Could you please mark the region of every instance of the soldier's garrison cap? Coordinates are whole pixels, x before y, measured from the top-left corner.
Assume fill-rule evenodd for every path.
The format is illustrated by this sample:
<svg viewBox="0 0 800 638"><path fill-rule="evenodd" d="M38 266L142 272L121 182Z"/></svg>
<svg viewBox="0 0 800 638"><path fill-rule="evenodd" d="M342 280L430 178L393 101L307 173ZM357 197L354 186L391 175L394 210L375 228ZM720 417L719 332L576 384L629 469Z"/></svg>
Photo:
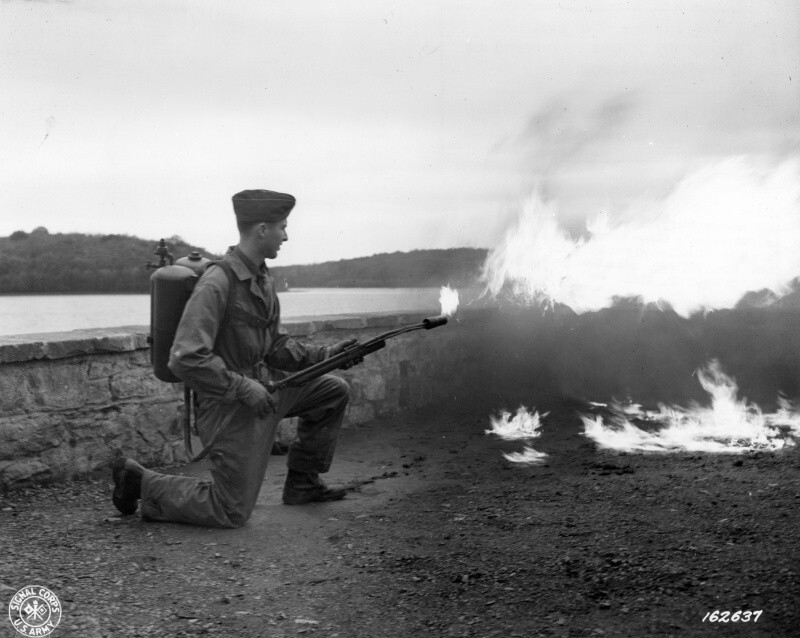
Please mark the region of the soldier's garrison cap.
<svg viewBox="0 0 800 638"><path fill-rule="evenodd" d="M276 222L284 220L289 214L295 205L296 201L293 195L266 190L244 190L232 196L234 212L238 220L246 222Z"/></svg>

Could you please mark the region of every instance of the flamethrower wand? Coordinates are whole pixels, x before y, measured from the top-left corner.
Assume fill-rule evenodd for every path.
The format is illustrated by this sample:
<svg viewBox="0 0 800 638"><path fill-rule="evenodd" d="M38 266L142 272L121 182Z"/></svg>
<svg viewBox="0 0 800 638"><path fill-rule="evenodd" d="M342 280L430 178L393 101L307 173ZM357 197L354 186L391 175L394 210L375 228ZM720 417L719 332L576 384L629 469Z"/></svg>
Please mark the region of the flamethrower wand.
<svg viewBox="0 0 800 638"><path fill-rule="evenodd" d="M278 381L269 381L265 383L265 387L270 393L290 387L300 387L313 380L323 375L338 369L347 369L361 362L365 356L385 347L387 339L409 332L422 329L429 330L446 324L448 320L447 316L443 316L429 317L419 323L409 325L386 332L365 341L355 343L345 348L342 352Z"/></svg>
<svg viewBox="0 0 800 638"><path fill-rule="evenodd" d="M387 339L409 332L423 329L427 330L444 325L449 321L446 315L424 318L420 323L408 325L388 331L370 339L352 344L339 353L292 375L286 377L278 381L264 381L265 388L271 393L290 387L300 387L328 373L338 369L347 369L361 362L365 356L385 347ZM189 428L185 427L185 442L187 455L193 463L205 457L223 429L233 418L233 412L226 423L220 425L199 455L193 456Z"/></svg>

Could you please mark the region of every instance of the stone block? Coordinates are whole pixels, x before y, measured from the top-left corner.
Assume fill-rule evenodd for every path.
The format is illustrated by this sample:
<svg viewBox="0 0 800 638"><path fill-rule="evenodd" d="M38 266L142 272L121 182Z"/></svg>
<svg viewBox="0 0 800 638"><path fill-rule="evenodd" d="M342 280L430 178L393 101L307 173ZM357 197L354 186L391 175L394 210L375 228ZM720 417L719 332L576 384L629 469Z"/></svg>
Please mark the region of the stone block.
<svg viewBox="0 0 800 638"><path fill-rule="evenodd" d="M400 326L399 316L394 314L374 313L363 316L366 329L367 328L379 328L384 329L381 331L387 331L393 328Z"/></svg>
<svg viewBox="0 0 800 638"><path fill-rule="evenodd" d="M86 403L87 395L87 389L84 366L77 365L72 361L64 365L55 365L39 362L28 367L22 379L30 395L28 402L39 409L68 409L80 407Z"/></svg>
<svg viewBox="0 0 800 638"><path fill-rule="evenodd" d="M21 377L24 373L25 367L18 364L9 364L7 365L0 365L0 414L20 414L24 412L28 406L30 396L24 383L21 383Z"/></svg>
<svg viewBox="0 0 800 638"><path fill-rule="evenodd" d="M325 317L317 319L321 330L327 331L362 330L365 326L365 321L363 317L359 316L336 316L327 318Z"/></svg>
<svg viewBox="0 0 800 638"><path fill-rule="evenodd" d="M129 427L131 431L142 432L149 430L162 433L166 438L175 437L182 437L183 400L181 395L180 401L141 404L137 406L134 404Z"/></svg>
<svg viewBox="0 0 800 638"><path fill-rule="evenodd" d="M40 359L44 357L44 349L45 343L40 340L26 341L19 337L0 337L0 364L12 363L24 361L30 361Z"/></svg>
<svg viewBox="0 0 800 638"><path fill-rule="evenodd" d="M95 351L95 340L90 336L82 336L76 335L71 337L53 338L45 344L44 349L45 358L50 359L58 359L79 356L89 354Z"/></svg>
<svg viewBox="0 0 800 638"><path fill-rule="evenodd" d="M118 373L112 375L109 379L109 383L112 399L116 401L140 397L147 397L152 395L156 385L155 380L129 370L123 370Z"/></svg>
<svg viewBox="0 0 800 638"><path fill-rule="evenodd" d="M11 462L0 462L0 483L9 486L20 483L24 483L49 478L53 476L53 471L49 466L34 458L24 458Z"/></svg>
<svg viewBox="0 0 800 638"><path fill-rule="evenodd" d="M103 336L95 341L94 346L96 352L122 352L133 351L136 347L136 340L134 335L122 333L124 334L111 334Z"/></svg>
<svg viewBox="0 0 800 638"><path fill-rule="evenodd" d="M178 463L184 463L190 461L186 453L185 446L182 441L169 441L165 442L160 452L159 463L167 465ZM192 444L192 452L195 454L199 453L202 448L199 444L199 440L195 438Z"/></svg>
<svg viewBox="0 0 800 638"><path fill-rule="evenodd" d="M384 376L370 374L365 376L361 379L364 398L370 402L379 402L384 400L386 396L386 386Z"/></svg>
<svg viewBox="0 0 800 638"><path fill-rule="evenodd" d="M6 363L44 359L58 359L97 353L112 352L124 352L148 348L147 339L149 328L140 326L128 326L119 328L80 330L57 333L46 333L31 335L16 335L12 337L0 337L0 363Z"/></svg>
<svg viewBox="0 0 800 638"><path fill-rule="evenodd" d="M107 379L115 372L116 367L113 361L105 358L98 357L88 360L87 377L89 380L102 379Z"/></svg>
<svg viewBox="0 0 800 638"><path fill-rule="evenodd" d="M282 326L290 336L295 337L311 335L319 331L319 327L313 319L309 318L304 320L300 319L290 322L282 322Z"/></svg>
<svg viewBox="0 0 800 638"><path fill-rule="evenodd" d="M48 416L25 415L21 417L9 416L0 417L0 458L8 460L36 455L44 450L60 443L60 439L56 438L56 434L52 429L52 419Z"/></svg>
<svg viewBox="0 0 800 638"><path fill-rule="evenodd" d="M106 405L112 401L112 395L108 377L97 377L99 378L89 379L86 382L87 393L86 394L86 405Z"/></svg>
<svg viewBox="0 0 800 638"><path fill-rule="evenodd" d="M97 445L93 440L87 440L85 445L63 446L47 449L39 455L39 459L47 466L51 468L56 468L60 475L67 477L73 477L90 471L98 466L94 461L96 454L95 449Z"/></svg>
<svg viewBox="0 0 800 638"><path fill-rule="evenodd" d="M349 404L345 418L346 423L352 425L356 425L369 422L375 418L376 414L374 407L369 403L363 402Z"/></svg>
<svg viewBox="0 0 800 638"><path fill-rule="evenodd" d="M386 372L382 377L383 383L383 396L380 403L398 408L401 407L401 392L402 386L399 371L400 363L397 366L387 367Z"/></svg>

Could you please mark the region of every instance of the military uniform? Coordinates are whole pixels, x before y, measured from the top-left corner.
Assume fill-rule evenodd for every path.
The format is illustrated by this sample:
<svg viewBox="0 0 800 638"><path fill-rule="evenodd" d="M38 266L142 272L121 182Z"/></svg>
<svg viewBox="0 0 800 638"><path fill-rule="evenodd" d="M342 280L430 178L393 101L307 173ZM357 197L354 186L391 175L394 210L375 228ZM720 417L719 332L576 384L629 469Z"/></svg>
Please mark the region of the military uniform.
<svg viewBox="0 0 800 638"><path fill-rule="evenodd" d="M255 265L237 246L224 257L233 270L236 291L234 308L227 308L229 283L228 276L221 266L211 266L198 282L184 311L170 356L169 368L198 394L197 427L201 443L210 445L211 481L144 471L141 477L141 513L144 518L218 527L238 527L245 523L254 508L264 477L277 425L283 417L299 416L297 441L290 446L287 461L289 470L314 476L329 469L349 396L346 381L328 374L300 388L289 388L275 393L276 411L259 418L254 409L241 400L251 379L263 380L276 377L280 372L300 370L325 358L328 351L322 346L307 346L291 338L281 326L279 301L265 263Z"/></svg>

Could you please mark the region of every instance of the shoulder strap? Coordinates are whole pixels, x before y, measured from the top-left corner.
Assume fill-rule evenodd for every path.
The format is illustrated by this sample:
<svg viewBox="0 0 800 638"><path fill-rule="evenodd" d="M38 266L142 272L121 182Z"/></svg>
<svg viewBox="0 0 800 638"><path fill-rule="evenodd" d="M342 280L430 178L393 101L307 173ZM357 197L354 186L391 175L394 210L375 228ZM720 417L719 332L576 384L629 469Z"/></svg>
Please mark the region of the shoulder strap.
<svg viewBox="0 0 800 638"><path fill-rule="evenodd" d="M207 267L213 264L222 268L226 273L228 280L228 293L226 303L226 316L231 309L235 308L236 290L236 278L230 263L223 259L211 261L206 267Z"/></svg>
<svg viewBox="0 0 800 638"><path fill-rule="evenodd" d="M223 268L227 275L229 284L225 315L224 320L234 317L244 322L253 327L265 329L269 328L274 322L274 318L267 319L256 314L248 312L243 309L237 307L235 303L236 297L237 279L230 263L223 259L212 261L206 264L206 268L212 265L217 265Z"/></svg>

